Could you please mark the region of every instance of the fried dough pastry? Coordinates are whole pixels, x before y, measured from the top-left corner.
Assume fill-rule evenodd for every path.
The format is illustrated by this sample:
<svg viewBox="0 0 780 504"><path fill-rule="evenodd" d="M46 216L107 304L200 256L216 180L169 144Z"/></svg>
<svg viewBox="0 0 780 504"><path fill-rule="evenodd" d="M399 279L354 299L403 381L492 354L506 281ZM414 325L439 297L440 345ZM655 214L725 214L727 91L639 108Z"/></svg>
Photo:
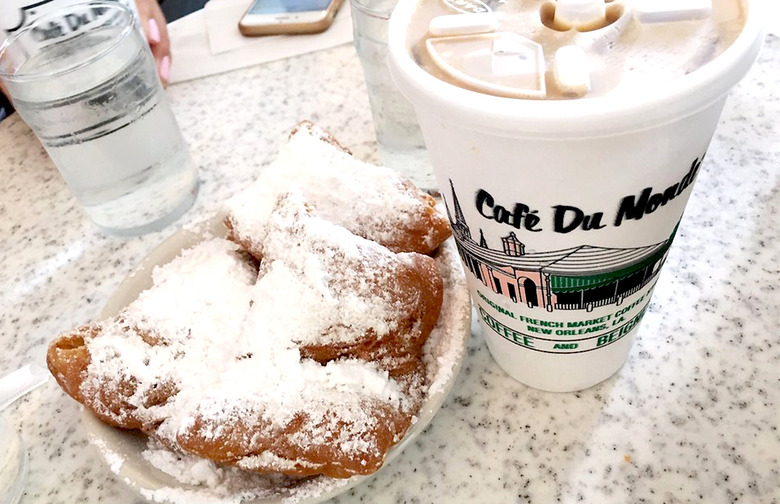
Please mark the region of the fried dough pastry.
<svg viewBox="0 0 780 504"><path fill-rule="evenodd" d="M158 419L144 415L135 415L139 408L134 403L134 398L141 397L141 410L152 411L154 407L163 405L178 392L173 381L168 376L161 376L145 390L139 390L139 383L133 376L112 376L108 379L97 379L87 384L86 380L92 360L88 345L88 342L104 333L104 326L100 324L79 327L74 332L60 337L50 345L47 357L48 366L60 386L73 398L83 404L102 421L115 427L148 431ZM128 338L138 337L146 344L155 345L153 338L146 337L124 325L121 319L117 319L118 330L125 331Z"/></svg>
<svg viewBox="0 0 780 504"><path fill-rule="evenodd" d="M277 371L288 391L265 394L253 389L253 402L246 404L239 397L224 403L227 390L198 404L190 426L178 430L177 443L187 452L247 469L297 475L325 474L336 478L372 472L379 468L388 449L403 437L422 399L425 381L421 347L435 325L442 304L443 285L434 260L419 254L397 254L314 215L298 195L283 194L272 214L263 246L265 255L253 293L254 303L245 321L245 335L265 331L266 345L263 349L251 349L239 365L250 368L262 352L282 357L276 361L287 362L302 357L305 361L304 385L293 386L300 379L290 374L292 368ZM289 306L303 306L290 324L273 324L281 313L289 312ZM293 342L297 354L288 347L275 347L280 342ZM336 380L338 393L326 385ZM355 382L344 377L363 376Z"/></svg>
<svg viewBox="0 0 780 504"><path fill-rule="evenodd" d="M259 265L243 256L238 244L214 238L183 252L178 258L153 272L154 285L115 317L62 335L49 346L48 367L64 390L105 422L117 427L141 430L173 450L252 471L296 476L323 475L340 478L371 473L380 467L389 448L403 437L420 405L426 387L421 348L436 323L441 309L443 285L433 258L415 253L396 253L321 217L298 193L282 193L269 214L261 243L263 258Z"/></svg>
<svg viewBox="0 0 780 504"><path fill-rule="evenodd" d="M437 209L435 200L391 169L372 165L357 160L328 133L305 120L293 130L287 144L280 152L276 160L266 167L255 183L229 200L227 206L228 213L225 222L229 230L229 238L240 244L258 258L263 256L262 243L268 217L279 195L295 187L321 217L344 227L357 235L377 242L396 252L416 252L430 255L452 234L446 215Z"/></svg>
<svg viewBox="0 0 780 504"><path fill-rule="evenodd" d="M246 409L231 405L222 410L221 418L215 419L199 410L194 414L191 427L176 439L183 449L222 464L233 465L249 470L301 476L324 474L334 477L347 477L376 471L381 465L385 454L402 436L410 424L410 417L382 400L370 399L357 394L342 394L337 404L330 403L320 404L305 411L297 411L286 424L278 426L264 418L264 412L254 408ZM312 442L313 433L317 433L317 442ZM212 434L218 429L221 434L216 437Z"/></svg>
<svg viewBox="0 0 780 504"><path fill-rule="evenodd" d="M239 252L236 245L224 240L210 240L184 252L171 262L153 272L154 287L145 291L116 317L82 327L58 337L50 344L47 355L48 367L62 388L72 397L83 404L99 418L110 425L130 429L139 429L149 433L168 416L171 403L181 388L189 383L180 376L189 370L179 364L199 359L204 363L217 363L227 360L231 355L214 347L207 336L236 333L251 301L251 287L256 283L257 271Z"/></svg>
<svg viewBox="0 0 780 504"><path fill-rule="evenodd" d="M436 263L431 257L415 253L396 254L372 241L359 238L343 228L316 215L300 196L292 193L281 195L268 224L269 232L262 244L267 258L261 264L256 299L260 300L258 309L275 313L287 303L296 300L306 306L321 308L301 313L296 322L300 332L292 337L304 356L322 363L342 357L353 357L368 361L381 361L391 374L396 367L404 368L404 358L419 356L421 346L436 324L441 307L443 287ZM285 278L298 279L293 286ZM285 295L280 296L279 292L286 284Z"/></svg>

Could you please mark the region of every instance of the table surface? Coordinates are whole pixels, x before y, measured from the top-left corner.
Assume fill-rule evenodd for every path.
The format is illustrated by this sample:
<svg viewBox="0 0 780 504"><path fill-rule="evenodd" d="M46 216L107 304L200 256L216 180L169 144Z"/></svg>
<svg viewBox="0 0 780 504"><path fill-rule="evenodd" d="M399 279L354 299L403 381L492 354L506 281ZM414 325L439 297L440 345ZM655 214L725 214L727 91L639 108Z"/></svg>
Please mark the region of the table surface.
<svg viewBox="0 0 780 504"><path fill-rule="evenodd" d="M545 503L557 502L626 503L739 502L777 504L780 500L780 182L780 38L769 36L759 62L732 94L628 361L616 375L599 386L572 395L535 391L508 378L492 360L478 329L474 330L463 369L447 402L427 430L399 457L369 481L337 499L336 503L442 503L446 502ZM158 233L130 239L103 236L87 220L38 142L17 116L0 123L0 242L0 376L31 362L43 364L47 343L58 333L97 317L108 296L151 250L180 227L217 211L224 200L256 177L299 120L310 119L331 131L361 159L377 160L366 91L354 49L349 45L173 86L167 91L203 180L196 206L180 221ZM136 503L143 500L115 478L87 442L78 406L51 380L4 411L29 447L30 471L22 504L86 502Z"/></svg>

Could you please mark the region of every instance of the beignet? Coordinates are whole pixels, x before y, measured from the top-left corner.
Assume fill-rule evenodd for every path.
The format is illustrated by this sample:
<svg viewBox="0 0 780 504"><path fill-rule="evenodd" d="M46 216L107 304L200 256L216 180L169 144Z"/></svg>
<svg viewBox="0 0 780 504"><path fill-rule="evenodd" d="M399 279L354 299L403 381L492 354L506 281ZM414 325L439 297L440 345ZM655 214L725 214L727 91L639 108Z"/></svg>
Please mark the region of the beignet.
<svg viewBox="0 0 780 504"><path fill-rule="evenodd" d="M380 467L389 448L403 437L420 405L425 389L425 370L420 349L436 323L442 304L442 280L433 258L415 253L396 253L324 219L296 193L281 194L268 219L262 262L249 261L234 242L212 238L182 253L180 257L153 272L154 285L113 319L82 327L55 340L48 351L48 366L64 390L105 422L121 428L142 430L169 448L247 470L302 476L321 474L338 478L373 472Z"/></svg>
<svg viewBox="0 0 780 504"><path fill-rule="evenodd" d="M262 242L270 212L279 195L293 188L301 192L306 200L322 218L343 226L355 234L381 244L396 252L416 252L430 255L452 234L446 214L437 210L435 200L391 169L372 165L356 159L327 132L305 120L295 128L274 162L266 167L256 182L229 200L227 206L226 224L230 231L229 236L258 258L262 257Z"/></svg>

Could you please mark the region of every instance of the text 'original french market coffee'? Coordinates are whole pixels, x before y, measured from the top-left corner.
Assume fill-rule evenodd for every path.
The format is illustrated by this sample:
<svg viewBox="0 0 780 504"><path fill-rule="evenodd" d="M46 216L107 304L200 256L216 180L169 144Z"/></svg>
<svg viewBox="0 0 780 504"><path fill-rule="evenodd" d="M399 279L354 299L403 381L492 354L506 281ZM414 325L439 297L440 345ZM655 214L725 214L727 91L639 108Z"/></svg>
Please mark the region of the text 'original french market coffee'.
<svg viewBox="0 0 780 504"><path fill-rule="evenodd" d="M391 19L389 34L391 71L400 89L414 104L439 185L442 189L485 338L495 360L512 377L530 386L553 391L572 391L590 387L614 374L625 361L666 258L730 89L744 76L757 56L763 37L755 2L744 0L580 0L484 2L480 0L401 0Z"/></svg>

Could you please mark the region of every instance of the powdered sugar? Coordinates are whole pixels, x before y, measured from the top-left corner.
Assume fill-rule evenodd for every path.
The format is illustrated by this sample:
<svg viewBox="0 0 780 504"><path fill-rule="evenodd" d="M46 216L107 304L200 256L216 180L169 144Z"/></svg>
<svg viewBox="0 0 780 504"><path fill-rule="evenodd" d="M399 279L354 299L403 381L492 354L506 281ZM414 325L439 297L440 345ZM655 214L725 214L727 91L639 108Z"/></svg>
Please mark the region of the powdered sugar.
<svg viewBox="0 0 780 504"><path fill-rule="evenodd" d="M237 246L220 239L212 239L186 251L172 262L153 271L155 286L144 292L116 318L101 324L102 336L87 341L91 359L86 379L82 384L82 394L93 397L97 391L116 387L115 394L126 397L126 383L133 382L135 391L126 400L135 410L133 414L144 424L152 424L176 416L193 399L186 394L174 395L170 400L150 405L149 398L166 386L180 390L200 390L218 380L218 371L233 357L231 348L221 343L225 336L237 332L251 300L251 286L255 283L256 273L237 252ZM172 440L175 436L175 427L170 428L171 421L162 424L160 434ZM103 414L115 414L106 409Z"/></svg>
<svg viewBox="0 0 780 504"><path fill-rule="evenodd" d="M453 326L469 327L471 316L471 303L466 284L465 276L460 258L453 246L441 247L436 259L441 272L444 285L444 295L440 320L451 321L447 324L438 324L431 333L423 348L423 359L425 363L428 376L428 396L445 395L449 392L463 358L466 341L452 334Z"/></svg>
<svg viewBox="0 0 780 504"><path fill-rule="evenodd" d="M399 229L404 228L419 219L425 207L421 202L418 191L393 170L364 163L322 139L324 134L318 127L299 129L282 149L275 161L265 168L261 175L252 185L229 200L227 210L237 225L241 238L258 245L267 233L268 218L280 194L296 187L322 217L359 235L381 243L392 243ZM429 234L419 239L431 242L430 250L435 249L435 236Z"/></svg>
<svg viewBox="0 0 780 504"><path fill-rule="evenodd" d="M155 502L219 504L246 502L283 502L287 504L322 502L366 479L366 477L355 477L348 479L336 479L324 477L301 479L254 474L237 468L221 467L207 463L212 472L204 471L203 459L175 453L161 447L157 442L150 440L148 447L133 456L125 454L125 460L103 442L101 452L111 460L138 466L136 473L149 474L142 464L148 463L173 477L179 484L153 479L140 481L135 478L132 482L147 499ZM406 436L415 437L427 426L453 383L464 352L469 327L470 303L457 253L451 241L440 249L436 259L442 273L445 288L443 309L437 325L424 348L424 358L428 366L430 387L421 408L420 418L410 429ZM264 464L269 461L247 458L245 464L250 467L256 463ZM394 447L386 459L391 460L398 452ZM115 463L112 468L116 473L123 464ZM273 462L282 465L284 460L277 460ZM267 453L263 458L273 456Z"/></svg>
<svg viewBox="0 0 780 504"><path fill-rule="evenodd" d="M397 270L416 267L420 259L411 254L396 254L370 240L353 235L345 226L375 240L389 240L399 222L405 225L425 208L415 189L387 169L361 164L324 141L320 129L312 128L296 133L279 158L256 184L230 202L232 216L262 254L261 265L240 253L237 246L220 238L208 238L165 266L153 270L154 287L144 292L117 317L100 325L101 336L86 341L91 361L82 389L85 397L116 395L123 405L99 403L100 413L119 422L136 421L175 452L152 440L143 454L145 461L175 479L179 484L136 485L148 500L178 502L238 502L249 499L318 500L354 485L360 478L335 480L321 476L301 479L256 474L254 470L278 472L320 468L303 454L315 447L332 448L358 462L385 457L377 439L399 411L406 424L390 432L393 443L400 441L411 416L415 434L429 422L453 382L468 334L468 296L452 242L442 247L436 260L444 280L444 307L438 323L425 346L423 355L430 387L418 418L412 415L420 406L423 378L392 379L390 375L396 355L374 361L341 356L317 361L308 345L348 346L368 334L377 339L397 331L404 315L435 282L421 274L420 292L407 288L407 298L398 299ZM229 461L237 467L222 466L185 453L200 446L227 445L230 454L247 453ZM416 314L398 335L422 324ZM280 431L289 450L279 449ZM289 430L293 422L303 428Z"/></svg>
<svg viewBox="0 0 780 504"><path fill-rule="evenodd" d="M340 455L362 463L382 457L385 449L377 448L384 436L399 437L393 429L405 430L405 424L386 417L385 405L403 416L412 414L419 403L419 387L404 389L375 362L350 358L318 362L302 357L299 345L357 344L369 335L377 341L405 319L408 299L399 299L395 281L398 268L407 267L409 259L311 214L300 196L285 194L270 217L264 244L266 254L256 276L254 264L241 256L233 243L218 239L206 240L153 272L154 286L143 293L116 318L100 324L101 336L86 340L91 360L82 389L83 397L94 398L107 393L115 399L90 403L95 410L123 425L135 425L183 451L204 450L232 441L231 453L245 453L254 457L271 448L288 451L266 441L284 431L287 445L308 454L311 446L334 446ZM284 471L291 465L306 467L306 458L294 458L275 465L254 467L264 471ZM288 433L293 422L301 427ZM405 289L414 294L415 285Z"/></svg>
<svg viewBox="0 0 780 504"><path fill-rule="evenodd" d="M154 467L175 478L178 482L188 485L201 485L207 487L216 487L223 481L225 470L219 467L213 462L200 458L171 451L154 440L150 440L148 448L142 452L142 457Z"/></svg>
<svg viewBox="0 0 780 504"><path fill-rule="evenodd" d="M108 464L110 470L116 474L118 474L125 462L125 458L118 453L112 450L106 445L105 441L96 436L92 435L89 439L92 444L99 450L101 454Z"/></svg>
<svg viewBox="0 0 780 504"><path fill-rule="evenodd" d="M301 343L331 343L348 341L356 335L372 331L380 337L395 329L397 321L404 312L392 290L378 287L390 285L393 280L397 263L404 259L372 241L361 238L317 215L308 215L301 194L289 193L280 196L277 209L269 218L268 231L262 243L266 260L261 267L262 278L255 291L259 311L277 313L289 306L306 308L296 310L296 334L294 340ZM286 327L270 327L269 330L289 331Z"/></svg>

